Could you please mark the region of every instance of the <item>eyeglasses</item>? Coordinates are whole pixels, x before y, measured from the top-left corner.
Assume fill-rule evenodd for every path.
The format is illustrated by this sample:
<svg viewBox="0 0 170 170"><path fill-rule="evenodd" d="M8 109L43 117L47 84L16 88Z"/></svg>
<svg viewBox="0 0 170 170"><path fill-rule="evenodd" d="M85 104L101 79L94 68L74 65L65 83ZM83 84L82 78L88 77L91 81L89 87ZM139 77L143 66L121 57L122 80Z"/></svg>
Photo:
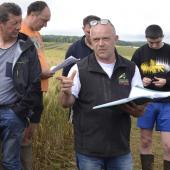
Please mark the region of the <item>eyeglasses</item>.
<svg viewBox="0 0 170 170"><path fill-rule="evenodd" d="M89 25L90 23L90 26L94 26L98 24L105 25L109 24L110 23L112 25L110 21L111 20L106 19L102 19L100 20L96 20L90 21Z"/></svg>

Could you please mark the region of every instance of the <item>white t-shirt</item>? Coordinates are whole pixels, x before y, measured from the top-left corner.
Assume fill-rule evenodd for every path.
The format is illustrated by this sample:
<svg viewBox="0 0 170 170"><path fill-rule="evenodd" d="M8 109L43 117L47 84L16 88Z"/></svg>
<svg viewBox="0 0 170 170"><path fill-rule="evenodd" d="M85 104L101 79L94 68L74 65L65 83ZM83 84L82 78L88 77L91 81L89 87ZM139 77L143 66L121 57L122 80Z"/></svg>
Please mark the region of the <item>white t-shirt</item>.
<svg viewBox="0 0 170 170"><path fill-rule="evenodd" d="M81 88L81 85L79 77L79 73L77 64L75 64L70 70L68 76L68 77L72 74L75 69L76 73L76 74L73 80L72 93L77 99ZM131 86L139 86L143 87L143 85L139 70L137 66L135 68L135 73L133 77L131 82ZM106 64L99 61L98 62L99 64L106 73L110 79L111 78L111 74L112 75L115 63L110 64Z"/></svg>

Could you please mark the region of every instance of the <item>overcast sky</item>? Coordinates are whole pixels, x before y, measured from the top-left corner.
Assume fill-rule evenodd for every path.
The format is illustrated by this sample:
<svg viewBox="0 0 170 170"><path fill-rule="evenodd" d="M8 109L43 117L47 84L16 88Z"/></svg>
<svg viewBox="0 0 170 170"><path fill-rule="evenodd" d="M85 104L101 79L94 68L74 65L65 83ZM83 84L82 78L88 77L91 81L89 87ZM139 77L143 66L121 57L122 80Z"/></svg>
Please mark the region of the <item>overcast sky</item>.
<svg viewBox="0 0 170 170"><path fill-rule="evenodd" d="M85 16L90 15L96 15L100 17L109 19L115 25L118 36L119 34L119 39L132 41L135 40L144 40L144 32L146 27L151 24L158 24L163 28L165 37L165 42L170 43L170 14L169 10L170 6L168 2L169 0L124 0L45 0L49 6L51 10L52 16L50 21L47 27L42 29L41 32L43 34L68 35L76 35L80 36L83 35L82 26L82 21ZM0 2L14 2L19 4L23 10L23 18L26 14L27 6L35 0L0 0Z"/></svg>

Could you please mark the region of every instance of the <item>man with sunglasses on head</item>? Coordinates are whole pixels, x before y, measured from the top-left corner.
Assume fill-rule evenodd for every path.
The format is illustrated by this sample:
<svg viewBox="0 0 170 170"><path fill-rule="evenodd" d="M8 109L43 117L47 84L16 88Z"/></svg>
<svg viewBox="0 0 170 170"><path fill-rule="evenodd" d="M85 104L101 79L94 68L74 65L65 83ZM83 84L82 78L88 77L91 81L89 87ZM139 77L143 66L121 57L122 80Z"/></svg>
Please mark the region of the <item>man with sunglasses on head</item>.
<svg viewBox="0 0 170 170"><path fill-rule="evenodd" d="M143 80L143 84L145 88L162 91L170 91L170 46L162 41L164 36L162 29L159 25L149 25L145 31L145 36L148 43L136 50L132 58L132 62L133 60L139 68ZM141 136L140 153L142 168L142 170L153 170L154 156L152 153L152 137L153 129L156 122L156 131L160 131L161 136L161 140L163 148L164 170L170 170L170 98L165 99L157 99L155 100L147 106L144 115L138 119L137 125L140 129Z"/></svg>
<svg viewBox="0 0 170 170"><path fill-rule="evenodd" d="M45 56L44 48L44 44L41 36L39 32L42 28L47 26L47 22L49 21L51 17L51 13L49 8L46 2L42 1L35 1L30 4L27 9L27 15L23 21L22 23L20 32L21 32L29 36L33 42L37 50L38 54L38 56L41 66L42 73L41 74L41 88L42 92L47 92L48 88L48 78L52 77L53 75L50 71ZM23 170L32 170L32 137L35 131L38 126L38 122L32 122L32 120L29 126L29 127L25 129L25 132L22 145L21 151L21 158L23 165Z"/></svg>
<svg viewBox="0 0 170 170"><path fill-rule="evenodd" d="M132 159L130 151L130 136L131 120L130 116L132 115L136 117L143 113L143 106L138 106L132 103L132 106L126 104L122 106L98 109L92 110L93 106L109 102L115 100L128 97L131 87L137 85L142 86L142 81L140 77L140 72L134 63L120 56L117 52L115 48L118 38L114 27L110 21L106 19L102 19L99 21L95 20L90 22L91 27L90 31L91 43L94 52L81 60L71 68L68 77L61 76L57 78L60 82L60 91L59 98L63 107L73 107L73 120L77 166L79 170L132 170Z"/></svg>
<svg viewBox="0 0 170 170"><path fill-rule="evenodd" d="M79 40L73 43L69 48L66 53L65 59L66 59L70 56L75 56L73 57L81 59L87 56L93 52L92 45L91 47L90 32L90 25L89 23L94 20L99 20L101 19L97 16L93 15L90 15L86 17L83 20L83 28L82 28L85 35ZM68 66L63 69L63 73L61 73L65 76L67 76L70 69L73 65L73 64Z"/></svg>

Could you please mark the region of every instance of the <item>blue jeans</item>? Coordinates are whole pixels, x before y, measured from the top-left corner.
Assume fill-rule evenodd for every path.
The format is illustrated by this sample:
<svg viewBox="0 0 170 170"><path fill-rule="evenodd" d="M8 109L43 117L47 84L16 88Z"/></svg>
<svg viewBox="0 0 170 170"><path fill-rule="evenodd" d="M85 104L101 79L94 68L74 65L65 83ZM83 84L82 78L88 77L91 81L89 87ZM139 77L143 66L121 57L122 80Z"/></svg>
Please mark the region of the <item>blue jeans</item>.
<svg viewBox="0 0 170 170"><path fill-rule="evenodd" d="M22 139L22 135L25 127L24 123L10 108L4 107L0 107L0 131L2 147L2 165L4 169L5 170L21 170L20 153L21 143Z"/></svg>
<svg viewBox="0 0 170 170"><path fill-rule="evenodd" d="M78 153L76 153L77 164L78 170L132 170L132 157L130 153L125 155L110 157L98 157L88 156Z"/></svg>

